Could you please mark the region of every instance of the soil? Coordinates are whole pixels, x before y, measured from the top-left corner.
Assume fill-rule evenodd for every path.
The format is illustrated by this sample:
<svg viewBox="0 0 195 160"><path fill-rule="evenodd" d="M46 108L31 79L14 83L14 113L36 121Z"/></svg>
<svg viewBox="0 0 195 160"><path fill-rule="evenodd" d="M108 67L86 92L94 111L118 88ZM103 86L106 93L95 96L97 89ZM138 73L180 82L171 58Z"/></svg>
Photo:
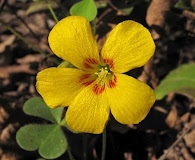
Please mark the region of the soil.
<svg viewBox="0 0 195 160"><path fill-rule="evenodd" d="M62 61L54 55L49 47L47 39L48 33L55 24L53 17L47 8L42 7L35 11L29 11L29 7L33 5L34 1L22 0L0 0L0 160L34 160L40 158L38 151L29 152L20 148L16 142L15 136L18 129L23 125L37 122L36 118L25 115L22 109L24 102L34 96L38 95L35 87L36 79L36 75L40 70L52 66L56 66ZM97 0L97 4L107 4L98 8L98 14L96 20L96 37L101 47L110 30L118 23L128 19L134 20L142 24L150 30L155 41L156 47L156 51L154 56L144 67L136 69L127 73L149 84L152 88L156 88L164 77L172 70L183 64L195 62L195 14L193 10L195 4L195 0L182 0L192 8L182 8L175 7L177 0L141 0L137 1L127 0L107 0L103 1ZM171 93L161 100L156 101L148 116L139 125L131 125L125 126L117 123L112 116L107 126L107 145L106 160L173 160L195 160L195 101L185 96ZM102 135L98 135L84 134L87 138L88 143L87 152L88 159L93 160L101 159L101 147ZM76 159L80 160L84 159L83 153L82 142L83 134L74 135L66 130L73 155ZM77 1L63 1L57 0L54 10L59 19L68 16L70 7ZM124 10L132 6L135 7L131 13ZM66 153L58 159L69 159Z"/></svg>

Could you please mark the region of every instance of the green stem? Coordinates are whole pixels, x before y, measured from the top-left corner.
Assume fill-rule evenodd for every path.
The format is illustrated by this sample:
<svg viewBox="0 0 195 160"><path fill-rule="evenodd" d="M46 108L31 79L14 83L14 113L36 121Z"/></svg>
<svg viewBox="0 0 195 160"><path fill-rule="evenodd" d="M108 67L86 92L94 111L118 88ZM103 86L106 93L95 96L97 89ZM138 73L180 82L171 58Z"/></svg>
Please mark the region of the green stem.
<svg viewBox="0 0 195 160"><path fill-rule="evenodd" d="M86 160L87 160L87 145L88 139L86 134L84 134L83 137L83 159Z"/></svg>
<svg viewBox="0 0 195 160"><path fill-rule="evenodd" d="M95 19L92 21L91 22L93 35L95 36L96 32L96 19Z"/></svg>
<svg viewBox="0 0 195 160"><path fill-rule="evenodd" d="M70 160L75 160L70 150L70 149L69 145L67 148L67 152Z"/></svg>
<svg viewBox="0 0 195 160"><path fill-rule="evenodd" d="M8 30L9 30L17 37L25 43L28 44L30 43L20 34L11 27L10 26L6 24Z"/></svg>
<svg viewBox="0 0 195 160"><path fill-rule="evenodd" d="M48 7L48 8L50 12L56 23L59 21L52 7L51 8L51 4L47 1L46 0Z"/></svg>
<svg viewBox="0 0 195 160"><path fill-rule="evenodd" d="M102 151L101 160L105 160L106 152L106 128L105 128L102 135Z"/></svg>

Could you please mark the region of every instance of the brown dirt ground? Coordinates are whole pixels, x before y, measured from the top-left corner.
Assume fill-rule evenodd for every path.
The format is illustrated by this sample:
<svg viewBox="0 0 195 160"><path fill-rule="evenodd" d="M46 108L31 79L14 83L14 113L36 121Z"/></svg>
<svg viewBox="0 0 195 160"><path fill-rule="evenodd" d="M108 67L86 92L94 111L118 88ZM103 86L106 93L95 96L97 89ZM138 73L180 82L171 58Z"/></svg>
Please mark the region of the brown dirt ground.
<svg viewBox="0 0 195 160"><path fill-rule="evenodd" d="M0 160L33 160L39 158L37 152L30 152L22 150L17 144L15 138L15 134L20 127L25 124L37 122L36 118L25 115L21 109L25 101L33 96L38 95L35 88L35 80L37 72L50 66L55 66L61 61L53 55L48 46L47 37L49 32L55 23L50 13L47 9L42 9L28 15L25 13L33 1L23 0L1 0L0 3ZM153 0L148 3L143 0L136 4L132 13L130 14L124 12L124 8L131 4L132 0L113 0L108 2L107 6L98 9L96 38L101 46L109 30L118 23L127 19L132 19L143 24L151 31L156 44L156 52L154 58L144 67L132 71L128 73L134 76L156 88L161 80L173 69L184 63L188 63L195 62L195 13L186 9L177 9L173 7L176 0ZM111 160L154 160L158 159L179 160L195 160L195 105L194 100L173 93L168 95L162 100L156 102L146 119L138 125L130 126L125 126L118 124L112 117L108 125L107 152L106 159ZM90 159L99 159L101 154L101 135L87 135L88 142L87 154ZM83 159L82 148L82 135L75 135L68 132L68 138L74 155L76 159ZM59 5L55 10L59 19L67 15L70 7L75 1L61 1L57 1ZM25 38L25 42L12 33L11 27ZM195 2L192 0L188 2L195 8ZM66 154L58 159L68 159Z"/></svg>

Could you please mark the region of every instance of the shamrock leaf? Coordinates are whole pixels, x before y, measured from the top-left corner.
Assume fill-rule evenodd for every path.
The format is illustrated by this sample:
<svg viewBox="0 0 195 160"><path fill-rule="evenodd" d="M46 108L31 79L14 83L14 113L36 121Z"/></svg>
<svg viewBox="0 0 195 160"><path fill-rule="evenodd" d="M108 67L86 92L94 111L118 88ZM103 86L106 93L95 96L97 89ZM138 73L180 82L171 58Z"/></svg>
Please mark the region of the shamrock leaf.
<svg viewBox="0 0 195 160"><path fill-rule="evenodd" d="M39 117L48 120L55 124L32 124L26 125L20 128L17 133L16 136L17 143L18 143L20 147L28 151L33 151L38 149L39 154L44 158L49 159L51 159L56 158L60 156L66 151L67 147L67 141L65 136L61 129L61 127L64 123L61 119L63 111L63 108L51 109L46 105L42 98L38 97L34 97L30 99L24 104L24 105L23 109L26 114Z"/></svg>
<svg viewBox="0 0 195 160"><path fill-rule="evenodd" d="M17 142L21 148L22 148L29 151L33 151L38 149L39 154L44 158L48 159L52 159L56 158L60 156L66 151L67 147L67 142L66 138L63 133L60 126L57 124L48 124L44 125L34 124L29 124L31 125L27 125L19 129L16 135L16 138Z"/></svg>
<svg viewBox="0 0 195 160"><path fill-rule="evenodd" d="M95 4L94 0L82 0L82 1L77 3L71 7L70 12L71 15L80 16L84 16L88 21L92 21L94 18L95 20L95 18L97 14L97 8Z"/></svg>

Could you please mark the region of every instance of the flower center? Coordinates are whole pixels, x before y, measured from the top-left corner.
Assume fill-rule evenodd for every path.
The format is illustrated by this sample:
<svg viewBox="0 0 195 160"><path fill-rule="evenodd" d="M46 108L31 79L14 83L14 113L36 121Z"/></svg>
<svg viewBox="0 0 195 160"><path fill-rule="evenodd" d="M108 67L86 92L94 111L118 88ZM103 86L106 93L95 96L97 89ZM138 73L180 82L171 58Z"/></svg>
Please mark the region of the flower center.
<svg viewBox="0 0 195 160"><path fill-rule="evenodd" d="M104 65L106 66L99 66L99 67L98 71L93 74L97 75L98 86L99 85L101 86L104 85L105 81L112 75L112 73L110 69L109 65Z"/></svg>
<svg viewBox="0 0 195 160"><path fill-rule="evenodd" d="M92 59L88 59L87 58L86 62L89 62L84 65L88 68L92 68L94 69L93 72L90 72L82 75L79 80L84 86L88 86L94 82L92 89L95 94L98 95L104 92L107 86L109 88L114 88L116 87L117 79L116 75L112 72L113 67L114 69L114 64L112 60L106 59L105 58L104 63L103 65L99 65ZM92 63L93 65L93 66L91 65Z"/></svg>
<svg viewBox="0 0 195 160"><path fill-rule="evenodd" d="M102 93L102 91L103 93L106 87L107 86L111 88L115 87L116 85L116 78L115 74L113 77L113 73L110 69L109 65L107 64L103 66L99 66L97 72L93 73L97 76L96 83L93 87L93 90L96 95L97 93L97 95Z"/></svg>

